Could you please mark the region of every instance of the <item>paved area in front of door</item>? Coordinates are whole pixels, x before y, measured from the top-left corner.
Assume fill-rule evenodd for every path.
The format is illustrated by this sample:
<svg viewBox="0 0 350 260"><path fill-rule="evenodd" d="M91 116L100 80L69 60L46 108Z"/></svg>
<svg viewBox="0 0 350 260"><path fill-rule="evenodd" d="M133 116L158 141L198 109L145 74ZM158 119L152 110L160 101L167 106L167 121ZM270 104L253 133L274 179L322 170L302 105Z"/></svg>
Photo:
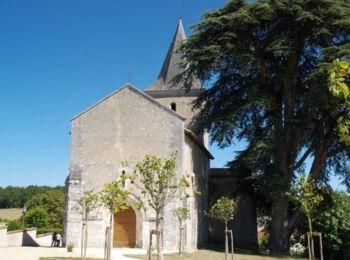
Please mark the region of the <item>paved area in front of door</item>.
<svg viewBox="0 0 350 260"><path fill-rule="evenodd" d="M66 248L39 247L38 247L7 247L3 248L0 248L0 260L39 260L40 257L80 257L80 251L78 248L73 251L75 252L67 252ZM135 255L136 254L146 254L146 250L138 249L123 248L119 249L112 249L112 259L125 260L130 260L135 259L122 256L125 254ZM87 256L90 257L103 258L103 249L99 249L89 248L87 251Z"/></svg>

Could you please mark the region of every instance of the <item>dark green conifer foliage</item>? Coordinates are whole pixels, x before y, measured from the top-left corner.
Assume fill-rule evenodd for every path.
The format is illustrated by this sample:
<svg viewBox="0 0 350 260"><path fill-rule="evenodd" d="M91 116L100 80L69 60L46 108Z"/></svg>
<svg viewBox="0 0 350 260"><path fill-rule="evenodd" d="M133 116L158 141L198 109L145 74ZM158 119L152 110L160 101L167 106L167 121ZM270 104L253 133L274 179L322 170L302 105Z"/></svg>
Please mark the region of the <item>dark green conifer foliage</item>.
<svg viewBox="0 0 350 260"><path fill-rule="evenodd" d="M327 71L335 58L347 58L350 53L350 0L263 0L250 3L240 0L232 0L220 9L204 14L200 22L193 26L194 33L183 46L185 72L176 80L183 80L188 89L194 76L210 83L210 88L197 102L198 107L206 100L206 106L201 115L203 124L209 127L213 140L223 147L232 145L234 138L248 142L247 149L240 152L230 165L241 165L251 168L254 174L263 179L266 175L279 177L268 180L272 197L271 215L272 219L270 249L275 254L288 253L289 237L300 220L300 214L290 211L288 201L283 195L289 188L296 174L302 172L307 158L311 158L310 176L316 183L327 182L331 171L343 176L350 185L347 168L350 152L344 143L340 142L336 129L337 119L342 116L350 117L342 108L340 98L332 95L329 91L327 85L328 78Z"/></svg>

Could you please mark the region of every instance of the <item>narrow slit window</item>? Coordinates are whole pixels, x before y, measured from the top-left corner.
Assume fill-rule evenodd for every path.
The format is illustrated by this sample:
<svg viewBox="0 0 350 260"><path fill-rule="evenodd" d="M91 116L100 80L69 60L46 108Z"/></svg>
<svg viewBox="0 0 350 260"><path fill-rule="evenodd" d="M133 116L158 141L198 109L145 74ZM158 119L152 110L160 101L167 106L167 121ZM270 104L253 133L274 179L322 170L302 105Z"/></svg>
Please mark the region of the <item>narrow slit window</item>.
<svg viewBox="0 0 350 260"><path fill-rule="evenodd" d="M124 189L126 184L125 183L125 179L122 177L124 177L126 173L125 174L125 170L122 170L121 176L122 178L122 185Z"/></svg>
<svg viewBox="0 0 350 260"><path fill-rule="evenodd" d="M177 103L173 102L170 104L170 108L174 111L176 111L176 104Z"/></svg>

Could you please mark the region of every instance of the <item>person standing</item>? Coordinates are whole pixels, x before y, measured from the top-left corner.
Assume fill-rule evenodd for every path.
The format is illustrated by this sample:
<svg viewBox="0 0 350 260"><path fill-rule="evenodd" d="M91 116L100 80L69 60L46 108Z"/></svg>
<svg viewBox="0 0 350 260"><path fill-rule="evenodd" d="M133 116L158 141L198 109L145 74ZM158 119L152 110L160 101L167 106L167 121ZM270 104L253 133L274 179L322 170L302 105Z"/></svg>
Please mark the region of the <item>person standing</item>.
<svg viewBox="0 0 350 260"><path fill-rule="evenodd" d="M55 247L56 245L56 237L57 233L55 232L53 232L52 235L52 240L51 247Z"/></svg>
<svg viewBox="0 0 350 260"><path fill-rule="evenodd" d="M56 235L56 247L60 247L61 239L61 235L62 234L58 233Z"/></svg>

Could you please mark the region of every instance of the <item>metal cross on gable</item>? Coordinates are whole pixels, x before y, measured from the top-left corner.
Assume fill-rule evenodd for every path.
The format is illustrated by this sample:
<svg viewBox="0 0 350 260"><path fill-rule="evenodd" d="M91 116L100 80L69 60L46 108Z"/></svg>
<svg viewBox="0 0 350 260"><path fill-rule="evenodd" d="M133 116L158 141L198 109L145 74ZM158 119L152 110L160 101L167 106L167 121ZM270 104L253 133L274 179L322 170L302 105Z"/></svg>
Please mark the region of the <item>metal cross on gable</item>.
<svg viewBox="0 0 350 260"><path fill-rule="evenodd" d="M131 72L128 72L128 77L127 75L128 79L128 83L131 83L133 76Z"/></svg>
<svg viewBox="0 0 350 260"><path fill-rule="evenodd" d="M182 0L179 0L179 10L180 16L181 18L182 4Z"/></svg>

